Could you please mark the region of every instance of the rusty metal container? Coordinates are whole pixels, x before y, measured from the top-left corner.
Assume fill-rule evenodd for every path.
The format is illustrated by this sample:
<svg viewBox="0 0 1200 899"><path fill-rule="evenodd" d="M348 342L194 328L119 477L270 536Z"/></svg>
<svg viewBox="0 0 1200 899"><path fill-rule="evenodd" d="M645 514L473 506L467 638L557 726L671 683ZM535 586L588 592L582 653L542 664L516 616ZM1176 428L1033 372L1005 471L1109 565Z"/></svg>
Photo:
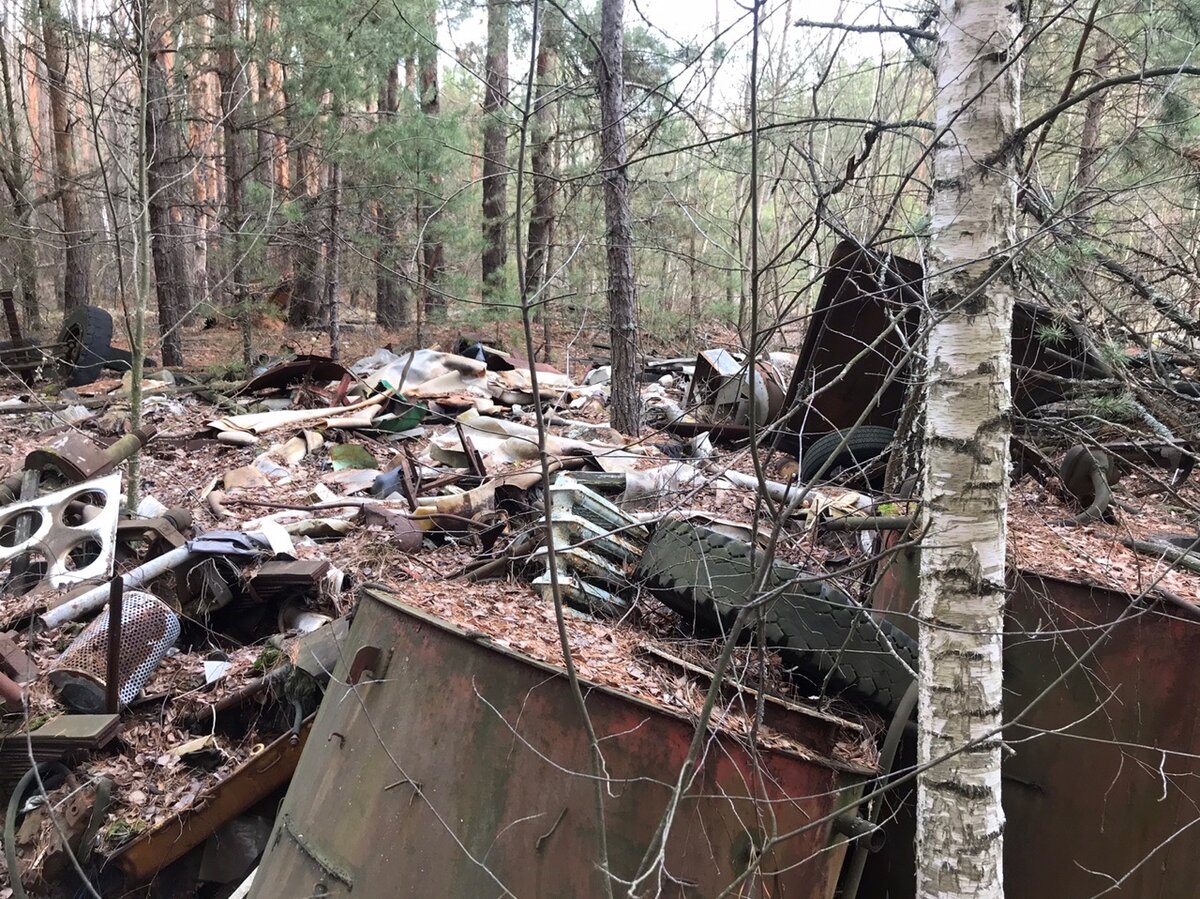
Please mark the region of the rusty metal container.
<svg viewBox="0 0 1200 899"><path fill-rule="evenodd" d="M1068 899L1106 895L1151 899L1195 896L1200 875L1200 683L1193 660L1200 659L1200 609L1155 603L1138 604L1123 592L1027 572L1011 572L1004 656L1005 720L1029 710L1004 736L1012 751L1003 761L1005 893L1025 899ZM914 799L911 788L892 798L881 819L889 822L886 847L868 862L859 896L901 899L914 896ZM876 607L908 614L915 601L915 556L904 554L891 567L875 591ZM911 627L907 614L896 614L891 620ZM1098 645L1080 666L1075 664L1096 641Z"/></svg>
<svg viewBox="0 0 1200 899"><path fill-rule="evenodd" d="M587 742L563 672L465 632L370 589L364 593L337 670L319 711L253 885L252 899L317 895L331 897L594 897L602 894L596 849L597 824ZM807 733L804 752L758 751L759 772L744 744L723 734L712 736L694 782L680 808L667 845L668 880L660 896L715 897L743 871L765 835L802 827L855 800L870 769L833 761L826 755L846 726L835 717L815 713L794 722L788 733ZM612 780L604 807L612 871L620 878L632 875L653 836L694 730L687 719L605 687L589 686L586 699ZM832 897L846 844L825 823L778 844L736 896L824 899Z"/></svg>

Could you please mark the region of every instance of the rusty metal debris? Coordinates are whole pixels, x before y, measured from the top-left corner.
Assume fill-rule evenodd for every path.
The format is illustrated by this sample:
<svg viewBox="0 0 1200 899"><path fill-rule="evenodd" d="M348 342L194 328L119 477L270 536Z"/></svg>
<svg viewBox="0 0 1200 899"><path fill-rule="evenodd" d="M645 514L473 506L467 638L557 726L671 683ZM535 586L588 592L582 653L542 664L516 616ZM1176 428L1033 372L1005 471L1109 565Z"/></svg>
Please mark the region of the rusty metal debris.
<svg viewBox="0 0 1200 899"><path fill-rule="evenodd" d="M649 363L641 379L647 419L668 426L632 440L608 427L606 359L583 382L539 366L539 392L520 359L468 340L456 352L382 350L347 366L302 356L203 397L172 392L150 419L171 436L149 445L152 429L101 445L124 425L88 421L25 444L0 488L0 557L47 582L1 603L0 666L0 694L48 723L28 734L13 716L0 731L0 782L14 783L30 760L66 762L76 783L115 780L105 828L80 840L131 888L146 881L242 883L264 849L256 895L308 894L318 878L329 895L393 891L400 878L355 828L386 827L395 846L452 875L456 896L491 890L429 819L432 801L490 860L518 895L597 890L586 847L589 814L564 773L588 764L563 677L546 542L551 540L573 656L623 790L605 800L618 865L634 865L661 812L661 793L646 786L683 758L721 637L747 600L759 555L777 530L760 659L735 646L736 675L725 674L711 731L721 759L688 800L687 827L704 828L706 843L671 845L673 871L687 871L697 894L717 894L752 849L738 838L762 799L799 827L827 815L831 821L769 860L777 877L747 890L831 896L847 839L874 843L881 832L857 806L860 778L874 776L879 715L892 714L915 665L910 639L886 623L908 608L876 598L891 619L860 603L876 581L901 596L900 572L869 562L880 548L915 539L913 503L887 501L875 491L808 487L814 457L871 484L869 462L891 447L903 384L863 419L864 403L906 354L921 273L906 262L840 253L798 357L769 353L752 362L732 347ZM1055 322L1036 312L1017 320L1019 408L1060 416L1058 377L1094 375L1091 356L1075 367L1035 345L1038 327ZM1115 464L1158 470L1165 489L1178 489L1195 461L1187 441L1130 432L1095 441ZM102 520L108 543L89 584L52 583L34 552L62 548ZM159 502L117 516L120 462L146 447L141 468ZM1137 533L1144 563L1200 567L1195 548ZM1066 502L1050 475L1065 447L1027 439L1017 449L1036 464L1052 502ZM727 443L749 438L750 410L764 438L761 471ZM755 738L776 782L764 784L747 749ZM77 502L96 478L108 476L99 506ZM547 428L544 461L532 408L539 402ZM1087 352L1085 336L1069 330L1065 353ZM505 747L505 766L481 765L492 745ZM117 708L117 715L62 715L62 710ZM159 627L149 639L139 628L149 608ZM517 824L499 834L491 811ZM402 775L380 744L405 761ZM1022 765L1046 743L1024 747ZM60 519L43 533L39 514ZM27 843L28 858L49 847Z"/></svg>
<svg viewBox="0 0 1200 899"><path fill-rule="evenodd" d="M281 736L252 757L176 817L139 836L119 851L112 860L127 876L130 883L137 884L144 882L192 849L204 842L223 825L234 819L290 780L302 753L311 727L311 718L300 728L299 739L294 741L287 735Z"/></svg>

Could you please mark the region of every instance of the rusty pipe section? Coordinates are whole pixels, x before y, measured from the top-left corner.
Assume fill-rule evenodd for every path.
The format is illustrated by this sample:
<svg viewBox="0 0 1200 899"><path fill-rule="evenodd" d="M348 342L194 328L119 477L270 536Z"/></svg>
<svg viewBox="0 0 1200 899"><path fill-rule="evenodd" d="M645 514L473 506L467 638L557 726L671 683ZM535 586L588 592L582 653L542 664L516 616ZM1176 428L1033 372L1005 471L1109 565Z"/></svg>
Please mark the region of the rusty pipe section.
<svg viewBox="0 0 1200 899"><path fill-rule="evenodd" d="M152 425L138 429L122 437L104 450L97 450L94 458L76 473L84 475L79 480L86 480L108 473L139 451L156 436L157 429ZM0 482L0 506L18 501L24 469L52 467L57 457L57 446L53 444L32 451L26 458L23 470L14 473Z"/></svg>

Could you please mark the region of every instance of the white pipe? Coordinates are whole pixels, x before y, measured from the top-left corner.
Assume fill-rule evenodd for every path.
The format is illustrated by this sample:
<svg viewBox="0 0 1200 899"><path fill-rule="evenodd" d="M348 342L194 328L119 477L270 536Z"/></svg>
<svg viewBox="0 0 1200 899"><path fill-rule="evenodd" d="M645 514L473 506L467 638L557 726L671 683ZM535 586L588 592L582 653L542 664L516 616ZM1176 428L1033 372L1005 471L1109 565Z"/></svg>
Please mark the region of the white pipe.
<svg viewBox="0 0 1200 899"><path fill-rule="evenodd" d="M107 604L111 586L106 582L48 611L38 619L42 628L51 629L101 609ZM186 544L161 555L122 576L124 590L137 589L188 560L196 553Z"/></svg>

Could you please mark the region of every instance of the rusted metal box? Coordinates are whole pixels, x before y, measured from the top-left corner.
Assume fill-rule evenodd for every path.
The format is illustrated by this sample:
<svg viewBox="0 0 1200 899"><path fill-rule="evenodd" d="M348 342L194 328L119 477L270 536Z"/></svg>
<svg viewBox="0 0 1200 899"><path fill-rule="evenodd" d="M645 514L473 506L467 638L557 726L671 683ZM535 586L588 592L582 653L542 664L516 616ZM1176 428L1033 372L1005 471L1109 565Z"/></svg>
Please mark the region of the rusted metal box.
<svg viewBox="0 0 1200 899"><path fill-rule="evenodd" d="M1141 604L1123 592L1011 569L1004 653L1004 717L1012 724L1003 735L1011 750L1003 761L1005 893L1025 899L1070 899L1104 895L1150 899L1196 895L1200 871L1200 683L1191 660L1200 658L1200 624L1194 611L1152 602ZM869 860L859 896L914 897L914 796L910 785L888 801L883 817L889 835L884 850ZM906 564L895 564L875 592L876 607L893 613L898 625L911 626L909 614L916 600L915 559L905 554Z"/></svg>
<svg viewBox="0 0 1200 899"><path fill-rule="evenodd" d="M334 673L255 880L251 899L304 896L359 897L594 897L603 895L597 861L597 816L588 745L564 672L471 635L370 589L361 600L341 662ZM803 828L854 800L869 769L832 761L820 753L759 750L756 762L742 741L714 734L670 831L661 896L713 897L745 871L766 836ZM605 687L585 686L588 705L611 778L603 805L611 869L621 879L634 874L658 825L694 731L687 719ZM846 845L823 823L780 843L761 861L760 872L734 892L739 897L831 898ZM800 725L814 730L814 746L835 738L837 718L815 715Z"/></svg>

